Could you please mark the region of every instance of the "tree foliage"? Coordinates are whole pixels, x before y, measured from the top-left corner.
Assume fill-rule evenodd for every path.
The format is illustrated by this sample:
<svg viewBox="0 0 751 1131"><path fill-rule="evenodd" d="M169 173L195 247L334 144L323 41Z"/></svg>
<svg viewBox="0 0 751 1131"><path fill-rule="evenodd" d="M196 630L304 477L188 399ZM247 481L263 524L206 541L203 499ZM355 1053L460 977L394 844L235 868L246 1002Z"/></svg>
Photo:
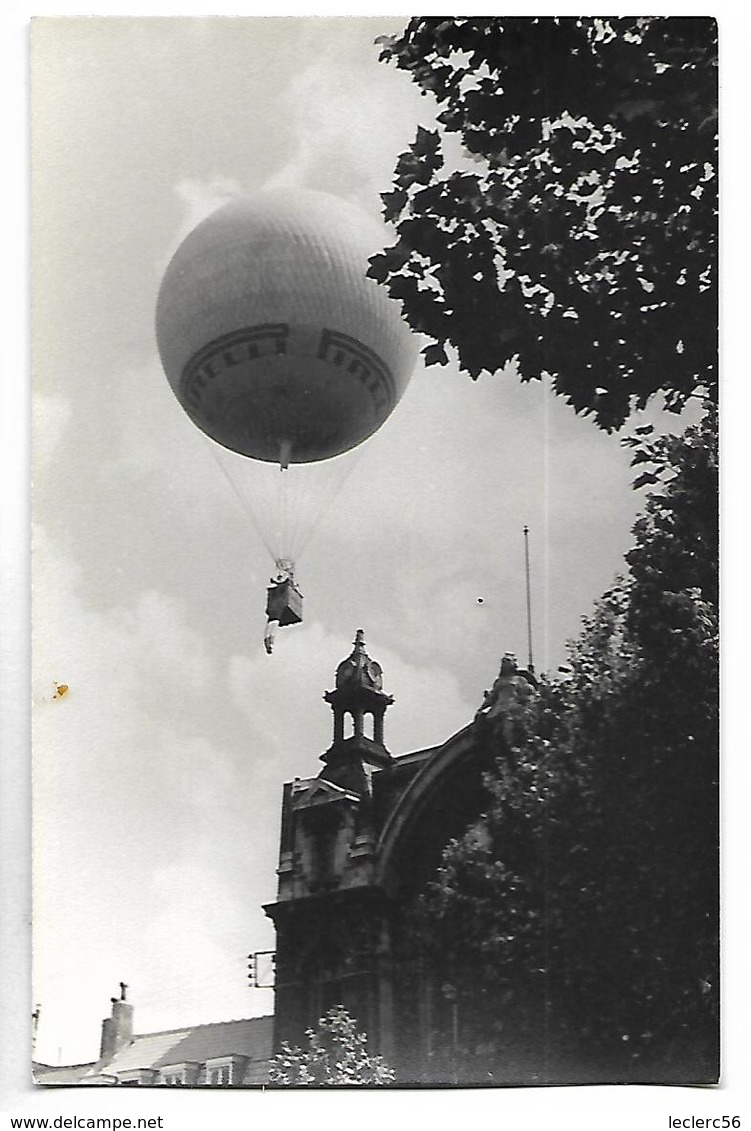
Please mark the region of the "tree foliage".
<svg viewBox="0 0 751 1131"><path fill-rule="evenodd" d="M397 244L372 260L371 273L401 302L411 326L434 340L424 351L427 364L445 364L454 347L461 367L474 378L515 361L523 381L550 373L557 393L608 431L620 427L633 407L643 407L656 391L677 411L692 394L715 391L717 351L716 26L707 18L438 18L412 18L401 37L382 37L380 58L405 70L439 105L437 132L419 127L414 143L397 161L393 190L383 194L386 218L397 223ZM460 141L465 158L453 157Z"/></svg>
<svg viewBox="0 0 751 1131"><path fill-rule="evenodd" d="M518 1042L526 1027L539 1042L541 1032L562 1061L554 1071L566 1074L563 1049L578 1050L577 1074L587 1062L610 1079L710 1080L716 1074L718 989L718 620L716 420L712 414L681 437L653 438L646 429L631 441L637 463L651 468L658 483L636 525L627 578L618 581L598 604L559 679L542 682L536 703L517 707L524 737L511 748L496 731L488 736L497 753L495 771L487 777L488 808L472 828L447 848L439 875L415 913L422 945L450 975L473 1038Z"/></svg>
<svg viewBox="0 0 751 1131"><path fill-rule="evenodd" d="M317 1029L306 1031L308 1045L305 1049L284 1043L280 1052L271 1061L270 1078L271 1084L328 1086L335 1085L385 1085L393 1082L394 1074L381 1057L367 1054L367 1037L357 1029L357 1023L343 1007L333 1007L319 1022Z"/></svg>

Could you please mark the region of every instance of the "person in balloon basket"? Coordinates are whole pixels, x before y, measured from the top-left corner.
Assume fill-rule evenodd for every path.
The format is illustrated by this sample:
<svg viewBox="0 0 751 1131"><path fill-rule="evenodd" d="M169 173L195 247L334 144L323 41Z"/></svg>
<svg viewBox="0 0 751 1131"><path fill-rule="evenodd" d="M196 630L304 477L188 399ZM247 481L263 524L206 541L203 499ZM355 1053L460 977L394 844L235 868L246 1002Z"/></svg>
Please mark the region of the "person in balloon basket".
<svg viewBox="0 0 751 1131"><path fill-rule="evenodd" d="M266 612L267 620L264 637L264 645L267 653L272 654L277 628L302 622L302 595L296 585L294 575L294 564L288 559L279 558L276 562L276 573L272 576L268 590Z"/></svg>

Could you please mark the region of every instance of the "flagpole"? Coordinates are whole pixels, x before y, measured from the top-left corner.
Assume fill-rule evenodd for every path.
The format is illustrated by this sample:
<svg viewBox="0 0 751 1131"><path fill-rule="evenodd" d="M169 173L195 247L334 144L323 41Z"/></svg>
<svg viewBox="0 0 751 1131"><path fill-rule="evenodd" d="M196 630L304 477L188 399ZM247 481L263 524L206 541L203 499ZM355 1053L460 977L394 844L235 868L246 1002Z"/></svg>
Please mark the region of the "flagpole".
<svg viewBox="0 0 751 1131"><path fill-rule="evenodd" d="M528 667L530 671L534 670L533 660L532 641L531 601L530 584L529 549L528 536L530 532L526 524L523 529L525 548L526 599L527 615L528 658Z"/></svg>

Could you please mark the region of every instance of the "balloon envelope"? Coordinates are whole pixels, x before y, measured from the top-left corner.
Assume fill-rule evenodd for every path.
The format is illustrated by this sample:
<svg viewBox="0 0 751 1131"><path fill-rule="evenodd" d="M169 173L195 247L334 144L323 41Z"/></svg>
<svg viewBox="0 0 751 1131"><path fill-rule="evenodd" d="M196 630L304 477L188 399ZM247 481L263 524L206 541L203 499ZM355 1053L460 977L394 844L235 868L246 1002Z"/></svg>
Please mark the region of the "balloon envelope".
<svg viewBox="0 0 751 1131"><path fill-rule="evenodd" d="M164 369L181 405L200 429L224 447L248 457L269 462L307 463L326 459L355 447L379 428L401 398L414 366L417 346L395 303L378 284L366 277L369 257L383 248L388 238L384 228L351 204L326 194L286 190L233 200L198 225L177 250L165 273L157 303L157 341Z"/></svg>

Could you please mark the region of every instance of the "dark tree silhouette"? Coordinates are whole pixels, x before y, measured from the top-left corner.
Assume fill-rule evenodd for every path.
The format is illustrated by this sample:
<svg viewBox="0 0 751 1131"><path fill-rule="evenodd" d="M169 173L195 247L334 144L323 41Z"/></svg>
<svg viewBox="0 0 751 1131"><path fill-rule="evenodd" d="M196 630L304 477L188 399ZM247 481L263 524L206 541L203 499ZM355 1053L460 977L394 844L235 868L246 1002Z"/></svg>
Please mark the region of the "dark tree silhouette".
<svg viewBox="0 0 751 1131"><path fill-rule="evenodd" d="M643 407L654 393L663 393L667 407L678 411L692 394L715 395L717 353L716 24L709 18L453 18L413 18L401 36L381 38L381 58L403 69L440 104L439 131L419 128L414 143L397 161L393 190L383 195L386 217L397 223L397 244L372 260L371 274L401 301L411 326L434 340L424 351L427 364L445 364L453 349L467 374L495 373L514 360L523 381L550 373L557 393L607 431L619 428L634 407ZM458 138L466 156L457 160Z"/></svg>
<svg viewBox="0 0 751 1131"><path fill-rule="evenodd" d="M498 751L495 772L487 776L488 809L465 835L447 848L439 875L416 911L420 942L443 971L456 971L452 992L466 1021L468 1054L492 1037L501 1063L527 1042L554 1078L700 1082L716 1079L718 1035L718 766L717 451L714 413L680 437L653 440L646 430L632 441L637 459L659 483L635 528L635 546L628 556L629 572L600 601L560 678L542 683L536 703L518 709L525 736L510 752L498 734L489 734Z"/></svg>

